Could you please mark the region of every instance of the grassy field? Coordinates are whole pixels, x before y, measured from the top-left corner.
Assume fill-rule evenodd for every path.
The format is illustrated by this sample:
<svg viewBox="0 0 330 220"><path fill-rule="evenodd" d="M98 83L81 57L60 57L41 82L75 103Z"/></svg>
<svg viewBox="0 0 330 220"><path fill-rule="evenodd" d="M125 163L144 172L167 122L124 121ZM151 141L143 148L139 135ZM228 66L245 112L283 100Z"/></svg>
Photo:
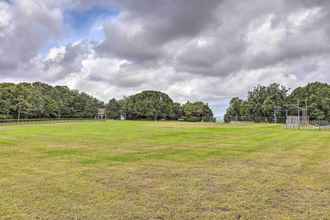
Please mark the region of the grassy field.
<svg viewBox="0 0 330 220"><path fill-rule="evenodd" d="M114 122L94 122L8 126L0 126L0 219L165 219L330 219L330 132L309 130L285 130L281 126L261 124L238 124L234 125L164 122Z"/></svg>

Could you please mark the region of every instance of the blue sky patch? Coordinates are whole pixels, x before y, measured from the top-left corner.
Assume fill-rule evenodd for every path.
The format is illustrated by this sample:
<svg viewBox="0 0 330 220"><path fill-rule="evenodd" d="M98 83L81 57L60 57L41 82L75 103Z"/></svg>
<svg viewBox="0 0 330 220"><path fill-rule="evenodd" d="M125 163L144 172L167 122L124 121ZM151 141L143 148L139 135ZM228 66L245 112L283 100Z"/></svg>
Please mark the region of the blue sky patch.
<svg viewBox="0 0 330 220"><path fill-rule="evenodd" d="M105 8L95 7L88 10L83 11L73 10L66 11L64 14L65 23L68 25L68 33L67 40L72 41L84 40L97 41L101 41L104 39L103 30L95 27L98 26L102 26L104 22L105 22L118 16L119 15L119 11L113 8Z"/></svg>
<svg viewBox="0 0 330 220"><path fill-rule="evenodd" d="M105 22L115 18L119 15L119 11L113 8L106 8L94 7L88 10L68 10L64 12L64 22L66 27L65 35L62 39L55 41L50 42L41 50L41 54L46 55L49 49L55 47L65 46L65 45L85 40L89 41L100 42L104 40L104 33L102 28L101 28L104 23Z"/></svg>
<svg viewBox="0 0 330 220"><path fill-rule="evenodd" d="M65 23L67 23L75 30L79 32L84 31L94 25L94 23L101 20L105 20L110 19L119 15L119 11L115 9L107 8L108 9L103 8L95 7L94 8L87 10L83 11L71 10L65 12L64 15Z"/></svg>

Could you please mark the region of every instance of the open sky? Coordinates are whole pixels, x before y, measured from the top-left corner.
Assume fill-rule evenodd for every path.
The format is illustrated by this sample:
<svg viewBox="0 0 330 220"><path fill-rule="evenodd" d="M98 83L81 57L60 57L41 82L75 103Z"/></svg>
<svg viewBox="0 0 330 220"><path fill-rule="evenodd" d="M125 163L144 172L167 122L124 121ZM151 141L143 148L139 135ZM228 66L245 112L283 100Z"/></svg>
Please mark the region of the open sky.
<svg viewBox="0 0 330 220"><path fill-rule="evenodd" d="M248 0L84 0L0 0L0 82L41 81L53 84L67 85L93 95L102 100L106 101L112 97L120 98L142 90L154 89L166 92L177 101L200 100L210 103L217 115L222 115L230 98L236 96L244 97L249 90L259 84L265 85L276 82L292 88L314 81L330 82L330 0Z"/></svg>

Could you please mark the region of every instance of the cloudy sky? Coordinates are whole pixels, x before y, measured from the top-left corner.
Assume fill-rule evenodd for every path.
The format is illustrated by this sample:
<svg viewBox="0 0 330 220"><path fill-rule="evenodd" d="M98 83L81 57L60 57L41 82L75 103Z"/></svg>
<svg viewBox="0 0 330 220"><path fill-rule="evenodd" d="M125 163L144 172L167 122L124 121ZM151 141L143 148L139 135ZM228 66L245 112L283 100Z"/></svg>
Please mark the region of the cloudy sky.
<svg viewBox="0 0 330 220"><path fill-rule="evenodd" d="M87 92L105 101L112 97L120 98L138 91L154 89L168 93L175 101L194 100L202 100L210 103L217 115L222 114L230 98L234 96L244 96L248 90L259 84L266 85L273 82L277 82L293 88L311 81L330 82L330 0L324 0L180 0L0 0L0 82L38 81L64 85Z"/></svg>

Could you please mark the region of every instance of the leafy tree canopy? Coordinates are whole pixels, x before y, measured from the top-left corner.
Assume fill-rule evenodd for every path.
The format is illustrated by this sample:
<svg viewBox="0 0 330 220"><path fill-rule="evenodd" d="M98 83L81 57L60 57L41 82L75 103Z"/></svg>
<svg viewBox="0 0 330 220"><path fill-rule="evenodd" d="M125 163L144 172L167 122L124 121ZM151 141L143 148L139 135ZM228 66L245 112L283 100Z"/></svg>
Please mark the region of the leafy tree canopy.
<svg viewBox="0 0 330 220"><path fill-rule="evenodd" d="M0 119L16 119L39 118L94 118L98 111L98 108L106 108L107 117L111 119L119 119L123 116L130 120L176 120L181 119L189 121L213 121L213 116L212 110L206 104L201 102L191 103L189 102L183 105L174 102L167 94L156 91L144 91L120 100L112 99L104 106L104 103L85 93L76 90L72 90L65 86L51 86L47 84L39 82L33 83L22 83L18 84L8 83L0 83Z"/></svg>
<svg viewBox="0 0 330 220"><path fill-rule="evenodd" d="M3 83L0 84L0 119L9 119L13 118L17 119L26 118L91 118L95 116L98 106L103 104L100 101L84 93L81 93L64 86L59 86L53 87L44 83L38 82L33 83L19 83L21 84Z"/></svg>
<svg viewBox="0 0 330 220"><path fill-rule="evenodd" d="M286 113L296 115L298 111L296 106L298 105L302 108L308 106L308 114L311 120L330 120L330 84L315 82L302 87L297 88L289 94L289 90L285 87L275 83L268 86L258 86L251 90L248 94L247 100L242 100L236 97L232 99L225 115L225 121L228 122L232 120L241 121L273 121L276 115L276 119L285 119Z"/></svg>

